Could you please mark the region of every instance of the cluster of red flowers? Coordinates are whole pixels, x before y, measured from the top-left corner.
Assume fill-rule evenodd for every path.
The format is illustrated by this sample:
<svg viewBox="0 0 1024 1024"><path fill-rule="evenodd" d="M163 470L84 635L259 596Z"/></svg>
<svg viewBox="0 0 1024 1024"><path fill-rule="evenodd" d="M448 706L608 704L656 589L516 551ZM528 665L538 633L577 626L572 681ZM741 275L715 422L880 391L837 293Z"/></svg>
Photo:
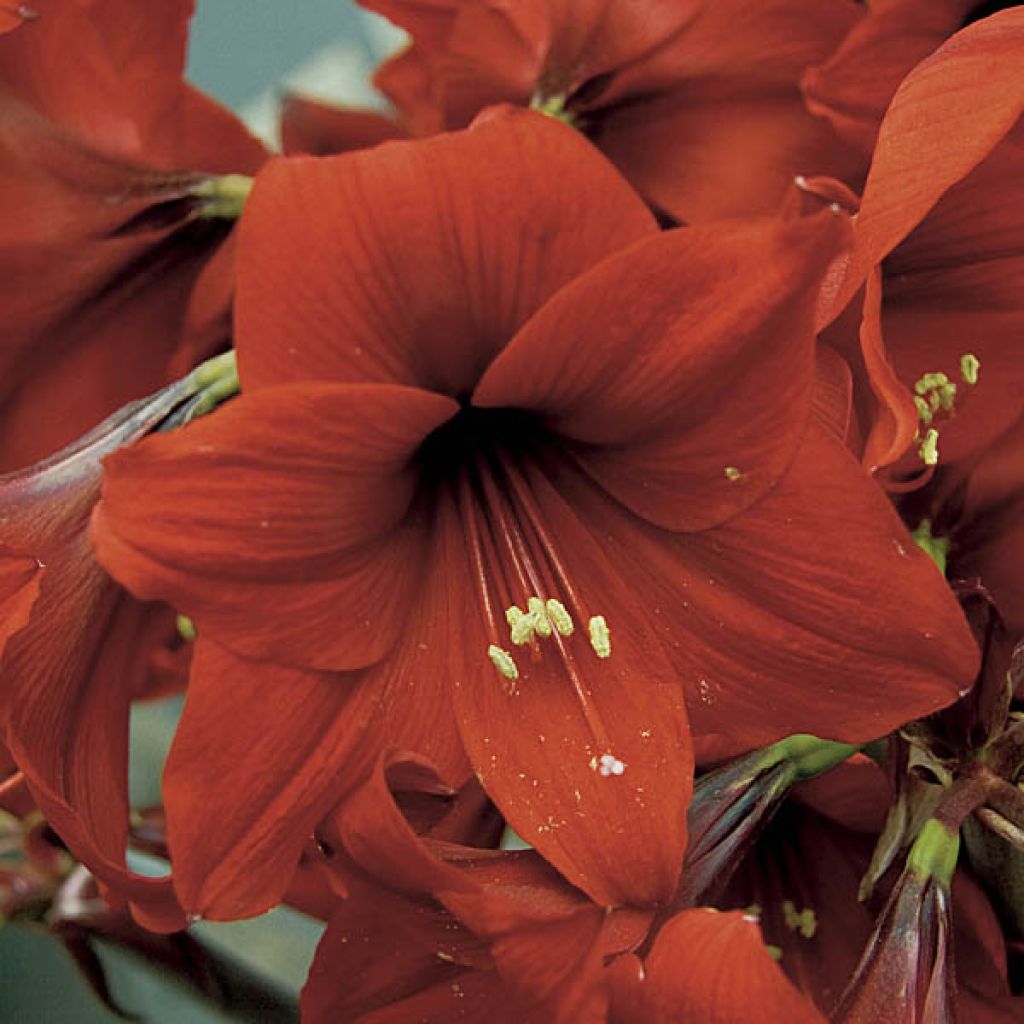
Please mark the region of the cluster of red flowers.
<svg viewBox="0 0 1024 1024"><path fill-rule="evenodd" d="M281 117L285 156L270 156L234 118L181 79L191 0L40 0L0 4L0 367L0 825L26 849L22 873L0 873L0 909L16 914L19 891L54 894L74 857L106 898L155 931L256 915L286 900L329 920L302 999L306 1021L747 1022L1014 1021L1024 1013L1024 724L1015 691L1024 687L1024 435L1024 10L962 0L363 0L407 31L411 42L376 73L393 116L290 98ZM165 771L159 835L173 874L149 879L128 870L126 849L155 842L127 805L128 714L133 701L179 689L187 696Z"/></svg>

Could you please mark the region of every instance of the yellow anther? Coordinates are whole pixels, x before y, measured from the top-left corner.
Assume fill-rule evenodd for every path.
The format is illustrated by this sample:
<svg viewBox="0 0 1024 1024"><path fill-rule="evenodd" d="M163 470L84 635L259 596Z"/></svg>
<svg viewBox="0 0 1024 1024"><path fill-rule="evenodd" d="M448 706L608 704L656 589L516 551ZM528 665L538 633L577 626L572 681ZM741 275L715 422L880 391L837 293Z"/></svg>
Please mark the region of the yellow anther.
<svg viewBox="0 0 1024 1024"><path fill-rule="evenodd" d="M980 366L980 361L973 353L965 353L960 360L960 369L961 375L965 383L972 387L977 383Z"/></svg>
<svg viewBox="0 0 1024 1024"><path fill-rule="evenodd" d="M915 383L914 388L916 393L923 396L929 391L935 389L939 389L949 384L949 379L945 373L939 372L924 373Z"/></svg>
<svg viewBox="0 0 1024 1024"><path fill-rule="evenodd" d="M504 649L493 644L488 647L487 653L492 663L500 674L508 680L514 681L519 678L518 670L512 655Z"/></svg>
<svg viewBox="0 0 1024 1024"><path fill-rule="evenodd" d="M798 931L800 935L806 939L812 938L816 932L817 926L816 914L812 908L806 908L798 913L792 901L787 900L782 903L785 926L792 931Z"/></svg>
<svg viewBox="0 0 1024 1024"><path fill-rule="evenodd" d="M937 446L938 436L938 431L933 428L928 430L918 449L919 456L924 464L928 466L933 466L937 464L938 460L938 450Z"/></svg>
<svg viewBox="0 0 1024 1024"><path fill-rule="evenodd" d="M548 619L561 636L568 637L574 633L574 624L570 614L561 602L553 598L549 598L545 604Z"/></svg>
<svg viewBox="0 0 1024 1024"><path fill-rule="evenodd" d="M512 605L505 611L506 619L510 627L510 638L513 645L522 646L533 641L535 630L534 615L526 614L516 605Z"/></svg>
<svg viewBox="0 0 1024 1024"><path fill-rule="evenodd" d="M599 658L609 658L611 653L610 632L606 620L601 614L590 618L588 625L588 629L591 646Z"/></svg>
<svg viewBox="0 0 1024 1024"><path fill-rule="evenodd" d="M538 597L534 596L529 598L528 603L528 613L532 621L532 625L538 636L543 637L550 637L552 633L552 628L547 616L544 602Z"/></svg>
<svg viewBox="0 0 1024 1024"><path fill-rule="evenodd" d="M914 395L913 399L920 421L926 426L930 425L933 421L934 415L933 411L928 402L922 396Z"/></svg>
<svg viewBox="0 0 1024 1024"><path fill-rule="evenodd" d="M740 479L742 475L741 471L736 466L727 466L724 470L724 474L728 480L734 482Z"/></svg>

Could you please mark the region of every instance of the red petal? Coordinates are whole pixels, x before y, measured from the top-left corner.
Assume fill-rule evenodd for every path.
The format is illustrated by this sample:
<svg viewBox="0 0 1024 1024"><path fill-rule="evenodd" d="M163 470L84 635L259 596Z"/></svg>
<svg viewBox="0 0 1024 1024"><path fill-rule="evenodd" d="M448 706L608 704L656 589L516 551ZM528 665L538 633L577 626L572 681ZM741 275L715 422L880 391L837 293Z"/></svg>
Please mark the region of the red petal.
<svg viewBox="0 0 1024 1024"><path fill-rule="evenodd" d="M103 500L96 513L94 534L99 557L134 593L148 597L160 596L198 620L200 626L244 654L321 669L350 669L374 662L393 645L417 585L424 539L419 525L401 525L417 483L408 461L418 444L457 409L449 399L408 389L310 384L270 389L244 397L182 431L155 438L108 461Z"/></svg>
<svg viewBox="0 0 1024 1024"><path fill-rule="evenodd" d="M661 930L644 965L645 977L638 983L647 1005L647 1020L690 1020L716 1024L748 1024L753 1018L768 1024L825 1024L825 1018L789 984L778 965L772 960L764 946L756 920L740 913L720 913L700 908L678 914Z"/></svg>
<svg viewBox="0 0 1024 1024"><path fill-rule="evenodd" d="M402 125L413 138L433 135L445 130L444 120L439 93L440 85L435 76L435 69L421 46L413 44L383 62L373 76L372 81L376 88L388 98L399 113Z"/></svg>
<svg viewBox="0 0 1024 1024"><path fill-rule="evenodd" d="M25 109L13 107L5 113L5 131L0 142L0 218L10 225L0 257L0 300L7 314L0 335L0 466L13 468L39 460L86 432L111 411L167 382L169 367L182 340L182 321L189 292L203 263L223 238L224 228L207 221L189 220L189 202L183 198L195 177L159 175L94 154ZM24 216L24 210L47 210L47 216Z"/></svg>
<svg viewBox="0 0 1024 1024"><path fill-rule="evenodd" d="M877 262L887 255L923 218L945 192L978 165L1018 120L1024 107L1024 86L1018 69L1024 56L1024 12L1013 8L978 22L964 29L909 74L897 92L883 122L863 197L857 226L860 243L868 259Z"/></svg>
<svg viewBox="0 0 1024 1024"><path fill-rule="evenodd" d="M578 134L551 119L525 111L504 110L493 113L469 130L413 143L391 143L368 151L318 160L297 158L273 162L258 178L241 227L236 318L243 389L305 379L400 382L460 396L472 388L484 367L539 305L560 286L605 256L655 229L652 218L622 180Z"/></svg>
<svg viewBox="0 0 1024 1024"><path fill-rule="evenodd" d="M43 568L35 559L25 558L0 550L0 657L9 638L23 628L28 621L39 591ZM0 696L0 701L9 695L5 693Z"/></svg>
<svg viewBox="0 0 1024 1024"><path fill-rule="evenodd" d="M801 81L808 108L815 114L827 118L839 134L869 154L872 150L881 120L899 84L913 67L928 56L950 35L963 24L964 16L977 4L976 0L891 0L883 4L874 3L825 63L809 69Z"/></svg>
<svg viewBox="0 0 1024 1024"><path fill-rule="evenodd" d="M378 665L358 673L321 674L244 661L201 639L182 721L169 757L165 778L165 798L178 890L187 907L219 919L246 916L266 910L280 898L308 835L327 812L365 778L382 751L396 748L421 752L454 787L463 784L469 773L451 712L448 638L456 635L450 596L451 577L434 566L425 566L426 585L420 593L396 648Z"/></svg>
<svg viewBox="0 0 1024 1024"><path fill-rule="evenodd" d="M974 680L978 655L956 601L932 562L915 546L884 497L843 447L812 422L791 468L762 501L724 525L699 534L681 536L647 527L592 491L562 490L576 507L586 507L592 527L603 539L607 554L661 632L662 641L686 687L694 732L725 734L753 747L799 731L859 743L946 705Z"/></svg>
<svg viewBox="0 0 1024 1024"><path fill-rule="evenodd" d="M909 391L923 374L941 370L959 384L953 419L938 422L940 458L944 464L968 457L989 443L1016 418L1024 401L1024 381L1015 340L1024 335L1024 244L1024 151L1008 138L963 181L951 188L903 243L885 260L882 326L889 355L905 391L899 396L883 396L882 437L886 420L896 414L895 403L901 400L906 427L904 441L909 444L918 414L910 405ZM862 336L866 361L877 360L882 346L878 317L869 293ZM969 351L980 360L982 371L975 386L965 387L960 376L960 357ZM877 444L876 462L885 463L902 453L900 447ZM871 377L878 390L877 364Z"/></svg>
<svg viewBox="0 0 1024 1024"><path fill-rule="evenodd" d="M129 600L93 562L80 573L52 572L46 577L36 609L37 621L8 644L3 659L4 680L10 705L5 737L41 811L75 856L118 895L134 902L136 914L147 926L160 930L178 930L184 922L167 879L143 878L125 867L128 820L127 772L131 691L150 651L143 626L148 609Z"/></svg>
<svg viewBox="0 0 1024 1024"><path fill-rule="evenodd" d="M827 174L856 182L863 175L859 160L828 126L808 114L793 90L779 95L766 90L752 95L718 95L713 87L693 98L685 88L609 115L595 141L635 187L656 207L683 223L705 224L731 217L770 216L780 212L785 196L797 174Z"/></svg>
<svg viewBox="0 0 1024 1024"><path fill-rule="evenodd" d="M802 0L767 0L754 4L738 0L718 0L701 6L701 13L670 43L625 71L598 102L611 107L594 133L595 141L654 205L689 223L701 223L732 216L775 213L795 174L830 174L849 180L861 173L862 160L837 139L829 126L807 112L797 87L804 69L827 56L860 14L855 5L838 1L808 5ZM615 100L628 97L633 100L616 110Z"/></svg>
<svg viewBox="0 0 1024 1024"><path fill-rule="evenodd" d="M198 641L186 704L165 769L164 794L176 888L185 907L216 920L248 916L270 909L283 895L307 838L317 822L369 766L368 760L353 756L377 707L372 685L366 679L307 672L241 660L210 641Z"/></svg>
<svg viewBox="0 0 1024 1024"><path fill-rule="evenodd" d="M875 418L870 427L863 460L870 471L893 462L907 451L918 430L918 413L910 393L898 377L888 357L881 329L882 288L880 268L876 267L870 271L865 285L863 317L860 327L860 342L869 381L877 402Z"/></svg>
<svg viewBox="0 0 1024 1024"><path fill-rule="evenodd" d="M560 553L573 587L576 624L575 635L541 640L535 657L529 647L512 647L520 675L512 686L490 664L475 583L467 568L466 528L449 512L442 521L444 575L449 579L455 617L480 635L475 649L470 635L450 650L455 707L465 747L481 781L512 827L572 882L600 904L647 903L668 899L674 890L685 842L685 811L692 785L692 759L680 691L637 596L626 589L604 549L604 537L591 529L542 477L531 474L528 484L552 548ZM587 615L577 608L606 615L612 637L612 656L599 659L586 640ZM597 770L603 754L624 762L624 773L605 777Z"/></svg>
<svg viewBox="0 0 1024 1024"><path fill-rule="evenodd" d="M430 851L399 809L389 785L388 768L428 767L428 763L410 754L401 758L393 751L380 756L370 778L346 799L337 812L337 836L347 854L365 871L392 889L414 895L427 894L441 890L458 891L472 886L471 881L455 867L444 863Z"/></svg>
<svg viewBox="0 0 1024 1024"><path fill-rule="evenodd" d="M417 903L383 889L363 885L355 890L330 921L317 950L301 999L302 1018L310 1024L335 1024L339 1021L429 1021L444 1022L470 1020L503 1021L501 1007L509 1007L511 999L491 969L472 970L463 965L481 960L480 943L445 912L429 903ZM511 1024L522 1017L508 1018Z"/></svg>
<svg viewBox="0 0 1024 1024"><path fill-rule="evenodd" d="M159 168L250 171L263 160L264 150L247 132L239 120L185 83L182 77L189 20L194 0L167 0L158 4L134 4L111 0L82 4L51 0L35 0L29 6L39 15L9 39L0 40L0 78L13 94L56 123L106 153L127 156ZM227 152L243 162L224 169L222 162ZM69 65L65 55L73 50L77 59Z"/></svg>
<svg viewBox="0 0 1024 1024"><path fill-rule="evenodd" d="M374 146L386 141L402 138L405 134L394 119L373 111L341 108L296 95L287 95L283 102L281 114L281 131L283 151L288 154L330 155Z"/></svg>
<svg viewBox="0 0 1024 1024"><path fill-rule="evenodd" d="M490 104L505 101L526 105L535 93L545 98L569 96L606 76L615 75L668 41L694 19L699 3L676 0L650 0L641 7L598 0L536 0L511 4L495 1L461 6L442 54L433 59L444 98L446 123L453 127L467 123L477 111Z"/></svg>
<svg viewBox="0 0 1024 1024"><path fill-rule="evenodd" d="M126 870L128 723L129 705L146 673L153 644L150 626L164 617L166 610L138 605L113 583L95 561L85 536L89 513L99 491L100 460L104 454L145 434L190 392L187 383L168 387L147 401L126 407L53 461L4 478L0 490L3 506L1 530L5 542L36 552L47 566L28 625L9 640L2 654L5 738L41 810L71 850L101 881L137 904L135 913L156 928L181 928L183 921L167 880L144 879Z"/></svg>
<svg viewBox="0 0 1024 1024"><path fill-rule="evenodd" d="M567 917L513 933L496 941L491 950L500 974L525 995L529 1001L543 1007L545 1020L558 1024L603 1024L607 1020L608 994L602 982L603 954L600 940L609 916L601 907L586 906Z"/></svg>
<svg viewBox="0 0 1024 1024"><path fill-rule="evenodd" d="M637 514L668 528L693 531L724 520L753 503L774 484L791 459L808 413L814 370L813 319L816 285L848 231L845 220L829 213L794 221L679 229L642 242L594 268L549 301L492 364L473 396L474 405L539 410L559 433L588 445L577 454L589 472Z"/></svg>

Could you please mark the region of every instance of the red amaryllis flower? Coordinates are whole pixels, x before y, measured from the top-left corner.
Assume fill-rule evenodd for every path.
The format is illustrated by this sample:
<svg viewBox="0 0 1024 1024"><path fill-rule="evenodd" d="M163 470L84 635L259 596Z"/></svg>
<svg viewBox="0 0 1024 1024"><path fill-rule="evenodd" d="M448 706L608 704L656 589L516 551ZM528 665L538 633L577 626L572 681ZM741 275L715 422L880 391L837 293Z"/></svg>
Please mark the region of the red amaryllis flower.
<svg viewBox="0 0 1024 1024"><path fill-rule="evenodd" d="M534 852L512 853L475 849L449 842L440 828L417 829L400 813L393 792L402 789L401 775L418 766L425 787L424 766L412 759L382 758L370 780L339 808L327 871L340 871L350 894L333 916L320 945L302 999L303 1018L313 1023L340 1020L374 1021L480 1019L648 1024L676 1018L739 1023L768 1008L770 1021L820 1022L822 1018L786 981L765 950L755 919L740 913L719 914L703 909L657 916L653 907L623 907L608 911L593 904L550 869ZM663 925L651 930L656 917Z"/></svg>
<svg viewBox="0 0 1024 1024"><path fill-rule="evenodd" d="M860 343L876 406L867 414L865 462L871 467L893 463L913 445L927 463L965 458L996 437L1019 416L1024 390L1018 349L1024 332L1024 252L1020 244L1024 203L1024 152L1019 139L1024 90L1017 69L1024 53L1024 14L1019 8L982 20L959 33L906 77L883 121L857 220L858 254L855 265L868 270ZM859 284L859 274L849 275L850 287Z"/></svg>
<svg viewBox="0 0 1024 1024"><path fill-rule="evenodd" d="M196 393L197 378L193 376L117 413L77 443L43 463L0 478L0 634L8 637L0 656L0 723L3 739L39 807L70 849L100 880L137 904L137 913L156 927L180 927L183 922L167 880L143 879L126 870L124 859L128 825L127 780L130 705L148 671L150 653L165 639L174 618L167 607L137 603L106 575L94 558L86 536L91 510L99 496L102 458L120 446L135 440Z"/></svg>
<svg viewBox="0 0 1024 1024"><path fill-rule="evenodd" d="M499 102L537 105L571 121L610 157L651 204L681 221L700 222L724 216L775 212L795 173L830 174L860 181L865 161L837 137L828 123L808 112L799 91L800 76L809 66L826 59L863 12L845 0L760 0L717 0L713 3L654 0L615 5L595 0L532 0L510 7L494 0L453 0L421 6L397 0L365 0L363 5L386 16L413 35L412 47L383 64L374 81L396 106L401 123L413 136L466 126L487 105ZM334 135L345 149L387 128L383 118L366 115L331 122L324 109L304 105L285 107L285 135L311 148Z"/></svg>
<svg viewBox="0 0 1024 1024"><path fill-rule="evenodd" d="M874 765L849 763L798 788L740 868L721 905L742 907L757 912L766 941L778 949L780 966L793 984L812 999L823 1014L832 1015L848 987L847 1013L861 1012L860 1021L913 1019L914 1001L925 992L915 987L920 952L922 969L937 971L964 1021L999 1019L1000 1008L1014 1005L1006 970L1006 944L991 904L965 867L941 893L917 878L902 881L886 906L884 892L864 903L858 897L859 884L869 865L890 798L881 772ZM942 949L935 947L936 929L942 929ZM902 918L885 916L896 911ZM918 1019L945 1020L939 1016Z"/></svg>
<svg viewBox="0 0 1024 1024"><path fill-rule="evenodd" d="M255 171L264 152L234 117L185 83L181 77L191 0L144 4L120 0L87 3L41 0L31 6L39 16L0 38L0 213L6 226L0 249L0 298L5 312L0 341L0 469L28 465L70 443L122 404L152 392L188 368L174 365L179 350L186 342L204 356L223 336L186 336L186 309L197 276L228 232L206 196L210 174Z"/></svg>
<svg viewBox="0 0 1024 1024"><path fill-rule="evenodd" d="M960 612L930 560L918 552L879 492L811 411L815 359L811 322L818 280L847 235L840 216L660 232L638 197L579 134L548 118L507 107L463 132L336 158L277 160L259 178L242 224L236 321L243 396L211 418L111 459L93 534L105 564L139 596L165 598L196 620L200 637L187 706L164 779L170 839L181 894L191 909L222 916L257 912L278 898L307 833L383 743L423 751L456 781L472 768L513 827L599 904L658 901L676 888L692 766L683 695L695 730L751 745L806 730L861 741L947 702L974 677L976 653Z"/></svg>

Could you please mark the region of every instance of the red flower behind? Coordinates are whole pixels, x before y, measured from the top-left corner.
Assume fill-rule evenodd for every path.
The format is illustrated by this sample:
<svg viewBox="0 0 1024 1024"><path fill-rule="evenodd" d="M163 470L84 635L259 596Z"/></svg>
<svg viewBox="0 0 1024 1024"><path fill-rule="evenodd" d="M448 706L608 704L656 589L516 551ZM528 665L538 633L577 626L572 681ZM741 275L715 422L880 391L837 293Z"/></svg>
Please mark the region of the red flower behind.
<svg viewBox="0 0 1024 1024"><path fill-rule="evenodd" d="M826 58L863 13L847 0L713 0L647 0L641 3L609 3L604 0L530 0L513 5L497 0L452 0L426 5L394 0L364 0L363 5L388 17L412 35L412 46L383 64L374 81L398 109L398 123L364 111L332 114L321 105L300 102L285 105L283 135L291 145L314 153L347 150L401 129L415 137L466 127L485 106L502 102L538 105L570 120L608 156L654 207L683 222L703 222L725 216L775 213L795 174L831 174L860 181L865 160L837 136L827 121L808 112L798 86L804 70Z"/></svg>
<svg viewBox="0 0 1024 1024"><path fill-rule="evenodd" d="M328 922L302 996L303 1019L313 1024L330 1021L477 1020L645 1024L681 1019L740 1024L759 1012L770 1023L822 1024L823 1017L787 982L765 948L755 918L739 912L719 914L705 908L668 913L649 906L598 908L562 879L534 853L474 849L451 842L442 827L414 830L395 804L396 774L416 763L394 756L383 759L368 782L338 809L326 870L342 877L350 895Z"/></svg>
<svg viewBox="0 0 1024 1024"><path fill-rule="evenodd" d="M1024 332L1024 250L1021 246L1024 204L1024 151L1020 144L1024 91L1018 69L1024 53L1024 14L1018 7L987 18L960 32L911 72L898 90L883 121L856 222L857 255L836 309L868 276L860 341L873 399L864 414L867 441L865 460L871 468L894 463L934 428L938 455L945 463L974 455L1018 418L1024 393L1019 354ZM942 373L955 388L938 406L924 375ZM961 358L967 354L981 361L975 387L961 374ZM916 451L908 465L922 465Z"/></svg>
<svg viewBox="0 0 1024 1024"><path fill-rule="evenodd" d="M93 534L104 563L139 596L163 597L195 619L201 634L190 694L165 779L170 838L181 894L189 907L217 917L256 913L282 893L306 833L388 744L422 751L456 781L473 769L512 825L598 904L657 901L674 891L683 846L692 761L684 696L694 730L751 746L803 730L861 742L950 701L974 676L976 654L962 617L940 576L839 442L810 414L815 371L812 323L818 280L847 237L840 216L660 233L636 196L579 135L546 117L509 109L490 114L468 131L337 158L275 161L259 178L242 224L236 321L243 397L211 418L112 458Z"/></svg>
<svg viewBox="0 0 1024 1024"><path fill-rule="evenodd" d="M196 363L225 340L219 330L185 323L194 282L227 236L225 222L204 215L204 202L197 193L212 173L253 172L265 159L262 148L233 116L184 82L181 76L191 0L139 4L126 0L97 0L91 3L40 0L30 5L37 16L0 38L0 207L5 230L0 247L0 297L5 313L0 337L0 470L28 465L65 446L123 404L150 393L191 367L177 363L183 346Z"/></svg>
<svg viewBox="0 0 1024 1024"><path fill-rule="evenodd" d="M101 459L120 446L138 439L196 391L188 378L118 412L85 437L46 462L0 478L0 642L0 735L37 805L68 847L117 897L132 900L139 917L157 929L178 928L185 923L167 880L142 879L124 867L129 814L127 782L130 703L143 687L153 651L167 640L173 628L173 613L164 606L138 603L112 580L97 563L87 540L89 518L100 491Z"/></svg>

